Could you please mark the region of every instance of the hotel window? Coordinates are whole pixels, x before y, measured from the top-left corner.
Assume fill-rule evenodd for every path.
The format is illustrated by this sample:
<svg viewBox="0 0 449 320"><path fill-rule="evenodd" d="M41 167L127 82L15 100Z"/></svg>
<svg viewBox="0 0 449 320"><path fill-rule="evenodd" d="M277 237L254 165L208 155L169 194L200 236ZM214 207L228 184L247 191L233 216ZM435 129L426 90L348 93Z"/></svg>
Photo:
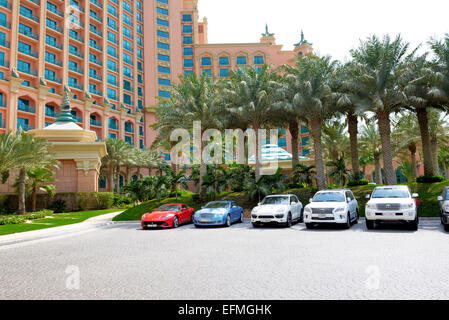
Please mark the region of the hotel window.
<svg viewBox="0 0 449 320"><path fill-rule="evenodd" d="M116 76L108 73L107 76L107 80L108 84L114 85L116 86L118 85L117 78Z"/></svg>
<svg viewBox="0 0 449 320"><path fill-rule="evenodd" d="M220 77L229 77L229 69L220 69Z"/></svg>
<svg viewBox="0 0 449 320"><path fill-rule="evenodd" d="M210 69L204 69L203 68L202 73L208 75L206 76L212 77L212 70Z"/></svg>
<svg viewBox="0 0 449 320"><path fill-rule="evenodd" d="M168 15L168 10L161 8L157 7L157 13L164 15Z"/></svg>
<svg viewBox="0 0 449 320"><path fill-rule="evenodd" d="M131 96L128 94L124 94L123 97L124 103L129 105L133 105L132 104Z"/></svg>
<svg viewBox="0 0 449 320"><path fill-rule="evenodd" d="M169 38L169 34L168 32L160 31L162 30L157 30L157 36L165 38Z"/></svg>
<svg viewBox="0 0 449 320"><path fill-rule="evenodd" d="M117 100L117 91L111 88L108 88L107 91L107 97L114 100Z"/></svg>
<svg viewBox="0 0 449 320"><path fill-rule="evenodd" d="M123 42L123 47L129 51L133 52L131 51L133 51L131 45L132 44L128 41L124 39Z"/></svg>
<svg viewBox="0 0 449 320"><path fill-rule="evenodd" d="M184 75L186 77L190 75L193 75L194 74L193 70L185 70Z"/></svg>
<svg viewBox="0 0 449 320"><path fill-rule="evenodd" d="M17 63L17 67L19 71L29 73L31 69L31 64L21 60L18 60Z"/></svg>
<svg viewBox="0 0 449 320"><path fill-rule="evenodd" d="M117 63L115 61L108 59L107 61L107 65L108 69L113 71L117 72L118 68L117 70Z"/></svg>
<svg viewBox="0 0 449 320"><path fill-rule="evenodd" d="M132 78L132 73L130 68L125 66L123 66L123 72L125 76Z"/></svg>
<svg viewBox="0 0 449 320"><path fill-rule="evenodd" d="M129 15L125 14L123 14L123 22L131 26L132 26L131 17Z"/></svg>
<svg viewBox="0 0 449 320"><path fill-rule="evenodd" d="M157 42L157 48L167 50L169 50L170 46L169 48L169 44L164 43L160 42Z"/></svg>
<svg viewBox="0 0 449 320"><path fill-rule="evenodd" d="M109 139L117 139L117 135L114 133L109 133L108 136Z"/></svg>
<svg viewBox="0 0 449 320"><path fill-rule="evenodd" d="M254 59L254 64L259 65L263 65L264 63L264 57L262 56L255 56Z"/></svg>
<svg viewBox="0 0 449 320"><path fill-rule="evenodd" d="M124 1L122 3L124 9L129 12L131 13L132 12L131 7L131 6L128 2Z"/></svg>
<svg viewBox="0 0 449 320"><path fill-rule="evenodd" d="M118 17L118 14L115 7L112 5L108 3L107 8L107 12L111 14L116 17Z"/></svg>
<svg viewBox="0 0 449 320"><path fill-rule="evenodd" d="M170 80L168 79L158 78L158 84L161 85L170 86Z"/></svg>
<svg viewBox="0 0 449 320"><path fill-rule="evenodd" d="M168 27L169 26L169 22L165 20L159 19L157 19L157 24L159 25Z"/></svg>
<svg viewBox="0 0 449 320"><path fill-rule="evenodd" d="M170 98L170 93L168 91L160 90L159 91L159 97L166 98Z"/></svg>
<svg viewBox="0 0 449 320"><path fill-rule="evenodd" d="M184 55L185 56L193 56L193 48L191 47L186 47L183 49Z"/></svg>
<svg viewBox="0 0 449 320"><path fill-rule="evenodd" d="M220 57L219 60L219 65L221 66L225 66L229 65L229 58L227 57Z"/></svg>
<svg viewBox="0 0 449 320"><path fill-rule="evenodd" d="M131 29L130 29L127 27L123 26L123 35L127 36L127 37L132 39L132 33Z"/></svg>
<svg viewBox="0 0 449 320"><path fill-rule="evenodd" d="M194 66L193 59L184 59L184 67L189 68Z"/></svg>
<svg viewBox="0 0 449 320"><path fill-rule="evenodd" d="M183 25L183 33L192 33L193 31L192 25Z"/></svg>
<svg viewBox="0 0 449 320"><path fill-rule="evenodd" d="M170 69L169 67L159 66L158 67L158 72L162 73L166 73L168 74L170 73Z"/></svg>
<svg viewBox="0 0 449 320"><path fill-rule="evenodd" d="M203 57L201 60L202 67L203 66L211 66L212 64L211 58L209 57Z"/></svg>
<svg viewBox="0 0 449 320"><path fill-rule="evenodd" d="M117 23L115 20L108 17L108 26L115 30L118 30Z"/></svg>
<svg viewBox="0 0 449 320"><path fill-rule="evenodd" d="M107 53L111 56L117 58L117 50L116 48L109 45L107 47Z"/></svg>
<svg viewBox="0 0 449 320"><path fill-rule="evenodd" d="M193 44L193 37L189 36L185 36L184 38L183 36L183 44Z"/></svg>
<svg viewBox="0 0 449 320"><path fill-rule="evenodd" d="M159 2L166 4L168 4L168 0L156 0Z"/></svg>
<svg viewBox="0 0 449 320"><path fill-rule="evenodd" d="M124 52L123 55L123 60L124 62L132 65L133 64L132 61L131 55L128 54Z"/></svg>
<svg viewBox="0 0 449 320"><path fill-rule="evenodd" d="M241 57L237 57L237 65L245 65L247 64L247 60L245 56L239 56Z"/></svg>
<svg viewBox="0 0 449 320"><path fill-rule="evenodd" d="M192 15L190 14L183 14L182 19L183 22L192 22Z"/></svg>
<svg viewBox="0 0 449 320"><path fill-rule="evenodd" d="M170 56L161 54L158 54L158 59L162 61L170 62Z"/></svg>
<svg viewBox="0 0 449 320"><path fill-rule="evenodd" d="M132 91L131 82L126 80L123 80L123 86L125 90Z"/></svg>

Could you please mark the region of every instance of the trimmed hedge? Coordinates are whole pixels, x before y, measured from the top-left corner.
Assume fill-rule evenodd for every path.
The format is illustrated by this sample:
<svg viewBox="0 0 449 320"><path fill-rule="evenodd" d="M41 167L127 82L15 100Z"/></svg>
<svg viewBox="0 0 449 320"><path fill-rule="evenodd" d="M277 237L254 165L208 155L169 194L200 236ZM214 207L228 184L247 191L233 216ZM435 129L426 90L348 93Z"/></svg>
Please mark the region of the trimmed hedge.
<svg viewBox="0 0 449 320"><path fill-rule="evenodd" d="M424 176L419 176L416 180L417 183L438 183L444 181L445 179L444 177L440 175L436 175L428 176L422 175Z"/></svg>
<svg viewBox="0 0 449 320"><path fill-rule="evenodd" d="M368 185L369 184L369 180L367 179L362 179L358 180L351 180L347 183L347 187L351 187L360 186Z"/></svg>
<svg viewBox="0 0 449 320"><path fill-rule="evenodd" d="M19 224L24 223L28 220L33 220L40 219L44 218L53 214L53 211L49 210L44 210L32 213L31 213L27 215L18 215L6 216L0 217L0 225Z"/></svg>

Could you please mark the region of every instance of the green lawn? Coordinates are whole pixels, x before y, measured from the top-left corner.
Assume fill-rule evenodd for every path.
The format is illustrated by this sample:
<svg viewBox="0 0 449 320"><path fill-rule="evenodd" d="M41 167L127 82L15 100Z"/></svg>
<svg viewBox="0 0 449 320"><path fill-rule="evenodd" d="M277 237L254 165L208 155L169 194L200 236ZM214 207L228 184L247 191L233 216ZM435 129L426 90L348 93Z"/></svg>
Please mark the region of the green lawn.
<svg viewBox="0 0 449 320"><path fill-rule="evenodd" d="M55 227L72 224L79 223L93 217L109 213L120 211L119 209L108 209L106 210L101 210L78 212L60 214L56 214L52 215L52 218L46 218L42 219L32 220L32 223L15 224L9 225L0 225L0 235L4 235L35 230Z"/></svg>
<svg viewBox="0 0 449 320"><path fill-rule="evenodd" d="M409 185L411 191L419 194L419 200L425 201L419 207L419 217L439 217L439 203L436 198L442 194L444 187L449 186L449 180L444 182L432 184L420 184L414 183ZM115 221L127 221L140 220L143 214L151 211L155 208L162 204L171 203L183 203L198 210L203 204L193 203L191 194L187 192L177 199L173 198L164 199L159 203L155 200L151 200L133 208L127 210L113 219ZM257 205L257 199L251 201L245 192L234 193L230 192L225 192L217 196L217 200L232 200L236 202L245 209L251 209ZM360 216L364 217L365 207L367 200L365 196L371 193L375 186L373 185L350 187L359 203ZM308 204L311 197L313 197L313 192L309 189L291 189L281 193L291 193L297 195L304 206Z"/></svg>

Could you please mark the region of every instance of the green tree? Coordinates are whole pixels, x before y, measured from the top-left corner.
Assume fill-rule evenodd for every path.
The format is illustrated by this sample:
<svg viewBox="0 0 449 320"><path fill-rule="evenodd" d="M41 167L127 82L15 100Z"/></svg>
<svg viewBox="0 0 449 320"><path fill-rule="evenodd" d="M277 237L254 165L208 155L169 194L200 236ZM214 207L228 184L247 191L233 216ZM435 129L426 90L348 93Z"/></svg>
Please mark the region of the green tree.
<svg viewBox="0 0 449 320"><path fill-rule="evenodd" d="M37 194L39 190L48 194L52 197L56 194L56 186L51 183L57 180L54 177L54 173L51 167L38 167L40 168L35 168L26 172L27 180L26 184L30 186L32 198L32 212L36 212Z"/></svg>
<svg viewBox="0 0 449 320"><path fill-rule="evenodd" d="M396 175L393 166L393 157L391 143L391 127L390 114L404 106L406 102L406 95L399 88L399 68L404 61L408 50L409 44L405 42L398 35L393 42L388 34L381 39L375 36L361 42L359 48L351 51L354 61L360 65L362 69L360 76L356 80L362 93L362 97L366 99L365 105L368 109L376 114L381 142L386 184L390 185L396 183Z"/></svg>
<svg viewBox="0 0 449 320"><path fill-rule="evenodd" d="M376 184L383 184L381 168L380 159L382 152L379 133L375 125L371 122L362 126L361 132L360 143L360 147L362 151L362 157L367 157L372 155L374 161L375 169Z"/></svg>
<svg viewBox="0 0 449 320"><path fill-rule="evenodd" d="M104 142L106 143L107 154L102 160L102 168L107 172L107 176L109 181L109 188L112 193L115 190L119 191L119 182L120 170L122 166L124 166L131 156L133 148L127 143L122 140L114 139L108 139Z"/></svg>
<svg viewBox="0 0 449 320"><path fill-rule="evenodd" d="M346 167L346 166L345 162L343 158L339 158L339 159L331 161L330 161L326 164L332 168L329 172L329 176L335 179L336 180L338 185L343 186L346 184L347 178L349 171Z"/></svg>
<svg viewBox="0 0 449 320"><path fill-rule="evenodd" d="M300 163L298 163L295 167L293 171L293 176L296 177L296 181L297 181L306 185L307 186L312 186L314 177L316 173L315 173L314 169L315 167L314 165L308 166L304 164Z"/></svg>
<svg viewBox="0 0 449 320"><path fill-rule="evenodd" d="M177 172L171 169L167 171L167 175L169 176L169 179L172 191L175 191L176 196L176 200L178 200L178 188L181 187L185 189L189 188L188 187L187 182L188 182L188 178L186 175L186 171L184 170Z"/></svg>

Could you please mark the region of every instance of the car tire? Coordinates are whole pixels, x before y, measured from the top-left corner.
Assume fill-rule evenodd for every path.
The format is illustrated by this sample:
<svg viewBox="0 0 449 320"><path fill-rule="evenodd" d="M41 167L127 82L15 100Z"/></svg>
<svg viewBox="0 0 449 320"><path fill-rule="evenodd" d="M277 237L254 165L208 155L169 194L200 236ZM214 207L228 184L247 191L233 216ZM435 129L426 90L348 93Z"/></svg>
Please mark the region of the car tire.
<svg viewBox="0 0 449 320"><path fill-rule="evenodd" d="M292 225L292 217L291 213L288 213L286 225L285 223L285 227L290 228Z"/></svg>
<svg viewBox="0 0 449 320"><path fill-rule="evenodd" d="M347 220L345 224L344 225L344 229L350 229L351 227L351 221L350 212L348 212L347 215Z"/></svg>
<svg viewBox="0 0 449 320"><path fill-rule="evenodd" d="M304 208L302 208L301 210L300 219L299 217L298 223L303 223L304 221Z"/></svg>
<svg viewBox="0 0 449 320"><path fill-rule="evenodd" d="M194 223L194 217L195 213L194 212L191 216L190 223L194 224L192 223Z"/></svg>
<svg viewBox="0 0 449 320"><path fill-rule="evenodd" d="M445 224L444 226L444 230L447 232L449 232L449 224Z"/></svg>
<svg viewBox="0 0 449 320"><path fill-rule="evenodd" d="M174 229L179 227L179 221L177 216L176 215L173 219L173 227Z"/></svg>
<svg viewBox="0 0 449 320"><path fill-rule="evenodd" d="M146 227L142 227L142 230L148 230L148 228Z"/></svg>
<svg viewBox="0 0 449 320"><path fill-rule="evenodd" d="M253 228L260 228L260 225L255 223L252 223Z"/></svg>
<svg viewBox="0 0 449 320"><path fill-rule="evenodd" d="M414 221L410 223L410 229L414 231L417 231L419 226L419 220L418 215Z"/></svg>
<svg viewBox="0 0 449 320"><path fill-rule="evenodd" d="M307 223L305 224L307 229L314 229L315 228L315 224L311 223Z"/></svg>
<svg viewBox="0 0 449 320"><path fill-rule="evenodd" d="M225 225L225 227L230 227L231 225L232 224L230 215L227 215Z"/></svg>
<svg viewBox="0 0 449 320"><path fill-rule="evenodd" d="M239 223L243 223L244 219L243 215L244 215L243 211L242 211L240 216Z"/></svg>
<svg viewBox="0 0 449 320"><path fill-rule="evenodd" d="M354 226L356 224L358 224L359 220L359 212L357 208L356 213L356 218L354 222L353 221Z"/></svg>
<svg viewBox="0 0 449 320"><path fill-rule="evenodd" d="M375 229L375 222L371 220L366 219L366 226L368 230L372 230Z"/></svg>

